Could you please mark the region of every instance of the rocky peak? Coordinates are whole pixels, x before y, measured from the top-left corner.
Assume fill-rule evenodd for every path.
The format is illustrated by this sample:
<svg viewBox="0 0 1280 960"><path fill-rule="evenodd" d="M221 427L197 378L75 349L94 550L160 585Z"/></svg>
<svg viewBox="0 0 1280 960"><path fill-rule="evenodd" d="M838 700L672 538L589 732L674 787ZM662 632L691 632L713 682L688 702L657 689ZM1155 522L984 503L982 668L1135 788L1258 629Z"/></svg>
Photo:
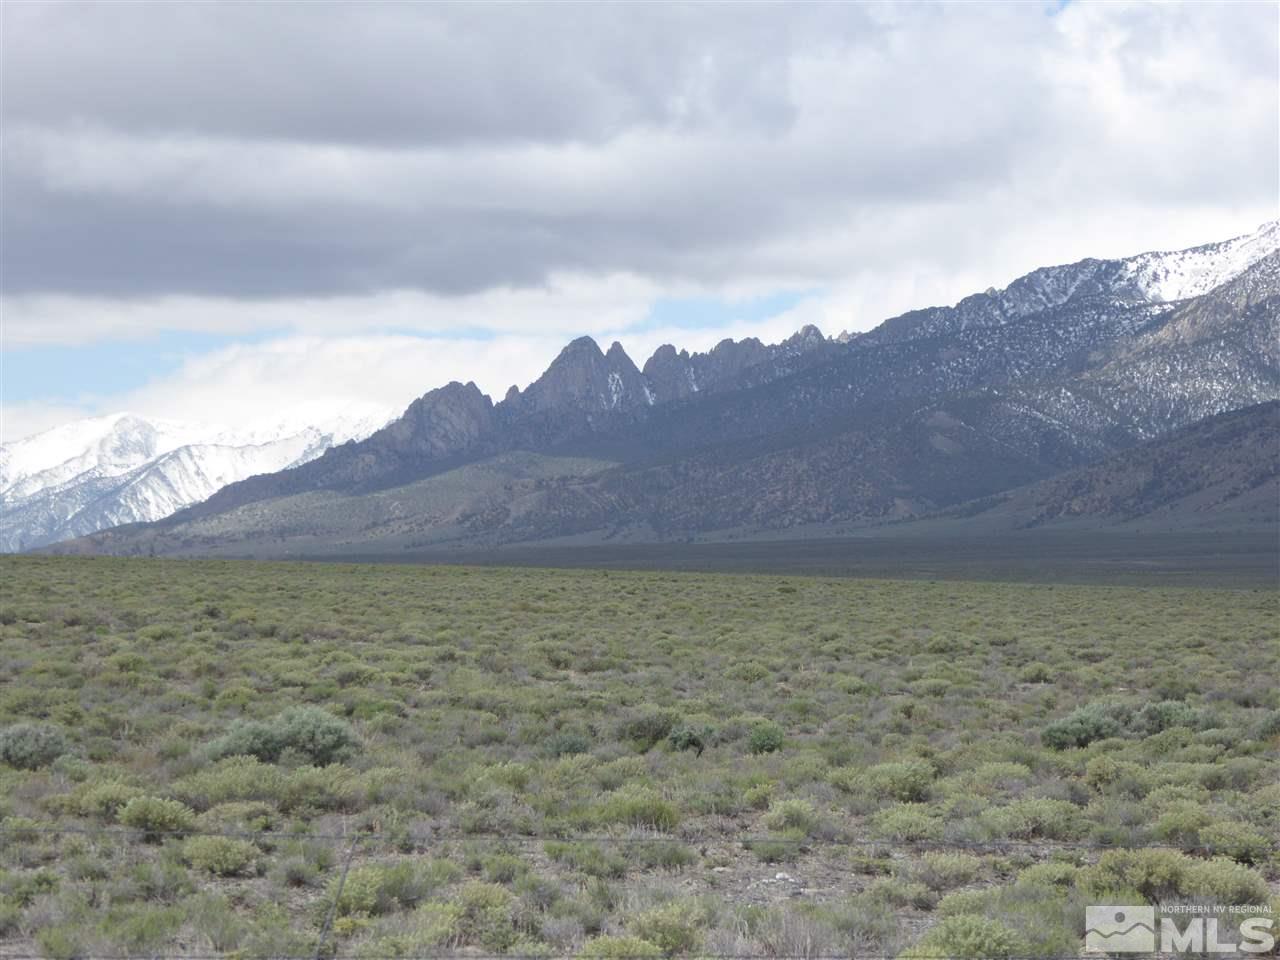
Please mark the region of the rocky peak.
<svg viewBox="0 0 1280 960"><path fill-rule="evenodd" d="M819 328L811 324L807 324L780 345L789 353L802 353L817 349L824 345L828 341Z"/></svg>
<svg viewBox="0 0 1280 960"><path fill-rule="evenodd" d="M689 353L683 350L678 352L671 344L664 344L658 348L645 364L643 372L653 394L660 403L680 399L696 392L698 388Z"/></svg>
<svg viewBox="0 0 1280 960"><path fill-rule="evenodd" d="M770 346L751 336L741 340L723 339L708 352L689 355L687 351L677 352L672 345L661 345L645 365L644 372L659 402L682 399L700 393L717 391L742 385L744 373L758 367L766 378L770 375L764 367L772 361L811 353L828 343L817 327L808 324L786 341Z"/></svg>
<svg viewBox="0 0 1280 960"><path fill-rule="evenodd" d="M645 364L643 368L644 375L649 378L661 377L666 371L674 367L679 367L681 355L672 344L664 344L659 346ZM683 354L687 359L687 351Z"/></svg>
<svg viewBox="0 0 1280 960"><path fill-rule="evenodd" d="M455 381L443 387L430 391L412 403L401 418L390 424L370 439L397 452L419 456L445 456L468 448L491 433L495 425L493 403L473 382L463 383Z"/></svg>
<svg viewBox="0 0 1280 960"><path fill-rule="evenodd" d="M548 368L546 372L526 390L521 399L525 409L536 411L575 410L586 412L625 410L650 405L653 401L645 379L620 344L615 341L605 354L591 337L580 337L566 346Z"/></svg>
<svg viewBox="0 0 1280 960"><path fill-rule="evenodd" d="M707 354L693 356L692 361L697 381L701 389L716 389L748 368L770 360L771 350L756 338L745 338L739 342L729 339L722 340Z"/></svg>

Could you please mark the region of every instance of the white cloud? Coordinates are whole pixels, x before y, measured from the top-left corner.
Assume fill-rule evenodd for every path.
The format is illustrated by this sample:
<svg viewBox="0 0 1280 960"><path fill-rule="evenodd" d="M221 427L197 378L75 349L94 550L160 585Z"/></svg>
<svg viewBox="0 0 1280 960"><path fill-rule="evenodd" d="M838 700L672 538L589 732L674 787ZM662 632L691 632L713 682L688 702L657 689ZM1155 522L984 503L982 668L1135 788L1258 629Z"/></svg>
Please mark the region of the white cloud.
<svg viewBox="0 0 1280 960"><path fill-rule="evenodd" d="M93 405L80 405L69 403L53 403L30 402L16 404L0 403L0 443L6 443L59 426L66 423L95 415L96 411Z"/></svg>
<svg viewBox="0 0 1280 960"><path fill-rule="evenodd" d="M825 289L783 316L753 325L621 335L638 363L664 338L694 350L728 335L776 340L808 321L828 332L865 329L907 309L949 303L1045 264L1187 246L1248 232L1277 213L1280 163L1277 20L1275 5L1073 3L1049 16L1049 4L643 5L322 5L205 5L83 7L48 4L3 5L4 349L146 339L170 330L272 338L191 358L177 375L101 401L175 415L215 402L254 407L336 392L399 403L449 379L474 379L491 392L534 377L567 339L587 332L604 341L639 326L659 297L753 297L781 289ZM10 422L39 423L57 414L10 407ZM51 388L66 403L80 385Z"/></svg>
<svg viewBox="0 0 1280 960"><path fill-rule="evenodd" d="M620 328L642 321L659 289L654 283L631 275L553 277L543 286L527 288L498 288L453 297L407 289L334 297L252 299L179 295L131 298L88 297L61 294L8 296L0 300L6 346L12 348L37 345L79 345L103 340L138 339L166 330L236 335L257 332L287 331L315 335L337 335L373 331L395 331L457 336L471 333L544 332L551 336L574 330Z"/></svg>

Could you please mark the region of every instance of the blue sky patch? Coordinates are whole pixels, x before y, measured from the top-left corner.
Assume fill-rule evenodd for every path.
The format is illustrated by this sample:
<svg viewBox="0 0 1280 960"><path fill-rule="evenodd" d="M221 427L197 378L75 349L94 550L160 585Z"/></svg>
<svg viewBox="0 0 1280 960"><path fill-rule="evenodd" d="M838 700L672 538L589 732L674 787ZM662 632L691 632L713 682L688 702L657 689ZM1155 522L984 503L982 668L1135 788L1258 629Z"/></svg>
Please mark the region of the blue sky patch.
<svg viewBox="0 0 1280 960"><path fill-rule="evenodd" d="M792 309L802 301L822 293L820 288L778 291L761 297L741 300L728 300L712 297L684 298L660 298L653 303L646 318L628 332L666 328L695 329L712 329L762 321Z"/></svg>
<svg viewBox="0 0 1280 960"><path fill-rule="evenodd" d="M185 360L224 347L270 339L277 331L248 335L225 335L178 331L167 331L134 340L97 342L81 346L32 346L6 350L4 356L2 394L4 403L14 404L37 401L70 402L128 391L176 371Z"/></svg>

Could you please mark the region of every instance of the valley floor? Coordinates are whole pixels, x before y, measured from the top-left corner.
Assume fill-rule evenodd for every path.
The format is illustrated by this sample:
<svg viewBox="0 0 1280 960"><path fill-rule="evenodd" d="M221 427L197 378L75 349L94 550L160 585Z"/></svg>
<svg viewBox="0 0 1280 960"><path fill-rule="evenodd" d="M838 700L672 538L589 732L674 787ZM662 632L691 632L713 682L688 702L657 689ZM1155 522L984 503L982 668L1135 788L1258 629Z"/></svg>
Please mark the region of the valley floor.
<svg viewBox="0 0 1280 960"><path fill-rule="evenodd" d="M425 563L600 569L665 570L898 579L926 579L1038 583L1270 588L1280 585L1280 529L1267 525L1251 531L1149 532L1056 529L980 535L947 533L944 525L911 524L865 531L860 535L815 536L812 530L761 537L686 543L556 543L508 546L486 550L466 549L370 554L335 558L368 562Z"/></svg>
<svg viewBox="0 0 1280 960"><path fill-rule="evenodd" d="M1280 915L1280 592L1246 576L1249 588L1146 586L536 568L7 556L0 569L0 957L124 957L730 956L741 957L1076 957L1083 949L1085 907L1094 903L1236 905ZM1009 565L1056 562L1026 554L988 561L992 577ZM914 575L933 576L923 546Z"/></svg>

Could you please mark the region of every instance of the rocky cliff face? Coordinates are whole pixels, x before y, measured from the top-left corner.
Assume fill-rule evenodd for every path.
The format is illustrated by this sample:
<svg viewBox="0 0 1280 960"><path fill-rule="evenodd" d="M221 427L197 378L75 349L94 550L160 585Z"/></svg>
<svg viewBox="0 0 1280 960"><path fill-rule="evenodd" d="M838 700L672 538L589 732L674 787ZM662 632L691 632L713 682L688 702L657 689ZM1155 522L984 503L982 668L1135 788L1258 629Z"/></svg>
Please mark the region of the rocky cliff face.
<svg viewBox="0 0 1280 960"><path fill-rule="evenodd" d="M630 411L653 405L655 396L645 378L619 343L614 342L604 354L592 338L583 336L567 345L538 380L517 398L510 395L504 403L508 417L517 417L522 413L566 412L571 411L583 414Z"/></svg>
<svg viewBox="0 0 1280 960"><path fill-rule="evenodd" d="M449 457L466 452L480 445L493 436L497 426L493 402L472 382L462 384L455 381L443 387L429 392L411 404L402 416L378 434L370 446L376 450L409 459L429 459Z"/></svg>

